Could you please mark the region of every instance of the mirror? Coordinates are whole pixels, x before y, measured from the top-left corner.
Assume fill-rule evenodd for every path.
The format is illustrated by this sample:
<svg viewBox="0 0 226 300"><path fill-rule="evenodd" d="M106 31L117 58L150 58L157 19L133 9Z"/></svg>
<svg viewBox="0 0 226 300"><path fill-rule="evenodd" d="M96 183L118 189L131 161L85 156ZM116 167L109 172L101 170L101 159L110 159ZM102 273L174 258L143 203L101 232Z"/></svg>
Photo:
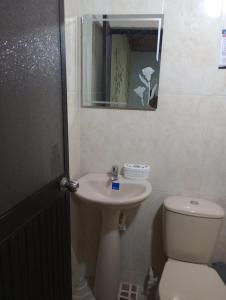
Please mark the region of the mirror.
<svg viewBox="0 0 226 300"><path fill-rule="evenodd" d="M86 15L82 17L82 103L83 107L132 109L153 110L157 109L160 67L163 26L163 15Z"/></svg>

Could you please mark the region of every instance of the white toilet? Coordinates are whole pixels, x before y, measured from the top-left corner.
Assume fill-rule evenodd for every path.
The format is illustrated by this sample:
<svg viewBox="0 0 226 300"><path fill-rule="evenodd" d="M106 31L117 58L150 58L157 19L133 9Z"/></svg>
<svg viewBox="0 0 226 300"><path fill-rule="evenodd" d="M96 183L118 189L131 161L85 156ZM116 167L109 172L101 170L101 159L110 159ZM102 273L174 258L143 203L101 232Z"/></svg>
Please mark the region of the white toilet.
<svg viewBox="0 0 226 300"><path fill-rule="evenodd" d="M215 270L208 266L224 216L224 210L217 204L206 200L184 197L167 197L164 202L163 225L164 245L168 260L165 265L158 289L158 300L226 300L226 287L221 279Z"/></svg>

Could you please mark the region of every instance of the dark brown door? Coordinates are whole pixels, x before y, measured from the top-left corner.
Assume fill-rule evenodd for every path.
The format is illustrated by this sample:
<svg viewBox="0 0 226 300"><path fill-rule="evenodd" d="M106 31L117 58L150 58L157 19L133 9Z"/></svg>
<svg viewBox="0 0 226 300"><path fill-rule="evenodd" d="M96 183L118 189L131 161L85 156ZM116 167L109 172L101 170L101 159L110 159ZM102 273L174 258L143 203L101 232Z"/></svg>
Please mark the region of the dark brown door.
<svg viewBox="0 0 226 300"><path fill-rule="evenodd" d="M64 50L63 43L64 39L63 4L61 0L0 0L0 7L0 300L58 300L71 300L70 238L70 210L67 192L60 191L59 182L64 176L68 177L67 115Z"/></svg>

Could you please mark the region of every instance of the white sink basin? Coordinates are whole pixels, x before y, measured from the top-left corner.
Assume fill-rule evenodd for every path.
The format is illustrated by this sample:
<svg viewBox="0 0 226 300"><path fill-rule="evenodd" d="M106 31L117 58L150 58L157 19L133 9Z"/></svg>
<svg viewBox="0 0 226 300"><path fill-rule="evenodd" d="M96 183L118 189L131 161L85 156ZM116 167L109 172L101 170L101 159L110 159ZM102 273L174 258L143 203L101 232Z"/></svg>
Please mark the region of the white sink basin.
<svg viewBox="0 0 226 300"><path fill-rule="evenodd" d="M76 194L81 200L86 202L89 204L97 205L102 211L102 225L101 230L98 255L96 267L95 285L94 289L96 298L99 300L116 300L119 286L120 270L120 244L119 223L120 215L122 211L138 205L150 195L152 189L151 184L145 180L128 180L119 175L118 181L120 184L120 190L112 190L112 182L110 177L107 174L91 173L84 176L79 179L79 188Z"/></svg>
<svg viewBox="0 0 226 300"><path fill-rule="evenodd" d="M119 180L116 181L120 183L120 190L112 190L112 182L107 174L91 173L84 176L79 179L79 188L77 192L78 197L88 202L101 205L108 206L113 206L118 208L131 207L135 206L141 203L144 199L148 197L152 189L151 185L148 181L144 180L140 181L132 180L128 180L119 175Z"/></svg>

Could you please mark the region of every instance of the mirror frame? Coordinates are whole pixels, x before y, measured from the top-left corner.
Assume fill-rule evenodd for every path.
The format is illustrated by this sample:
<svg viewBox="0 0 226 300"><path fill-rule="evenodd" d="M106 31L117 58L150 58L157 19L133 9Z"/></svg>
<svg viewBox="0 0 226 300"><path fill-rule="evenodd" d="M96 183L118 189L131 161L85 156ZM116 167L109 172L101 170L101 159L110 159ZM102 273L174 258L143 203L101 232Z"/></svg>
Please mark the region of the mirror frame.
<svg viewBox="0 0 226 300"><path fill-rule="evenodd" d="M105 22L104 23L103 29L105 33L103 43L104 43L103 52L103 72L104 76L103 89L103 98L111 100L110 99L111 74L110 76L111 69L108 67L111 66L111 50L112 52L111 42L113 31L117 30L119 29L111 29L110 31L107 25L108 21L158 21L158 29L153 29L153 33L150 34L155 35L154 31L157 32L157 40L156 59L158 62L161 58L162 40L163 36L163 32L164 14L119 14L121 15L111 14L108 15L104 14L90 14L88 15L83 15L81 18L81 74L82 78L81 83L81 106L84 108L97 108L112 109L133 110L154 111L157 109L158 95L157 97L156 106L148 108L125 107L121 107L116 105L117 102L112 102L112 107L109 101L103 100L93 102L89 104L84 104L88 102L84 100L83 81L84 70L83 39L83 24L86 17L92 17L92 22L99 21ZM122 28L121 31L133 30L128 28ZM92 103L100 105L97 106L93 106ZM160 70L159 72L159 79L160 77ZM158 84L158 91L159 89L159 82ZM138 31L138 29L133 29ZM95 21L96 15L97 17ZM151 29L145 29L150 30Z"/></svg>

